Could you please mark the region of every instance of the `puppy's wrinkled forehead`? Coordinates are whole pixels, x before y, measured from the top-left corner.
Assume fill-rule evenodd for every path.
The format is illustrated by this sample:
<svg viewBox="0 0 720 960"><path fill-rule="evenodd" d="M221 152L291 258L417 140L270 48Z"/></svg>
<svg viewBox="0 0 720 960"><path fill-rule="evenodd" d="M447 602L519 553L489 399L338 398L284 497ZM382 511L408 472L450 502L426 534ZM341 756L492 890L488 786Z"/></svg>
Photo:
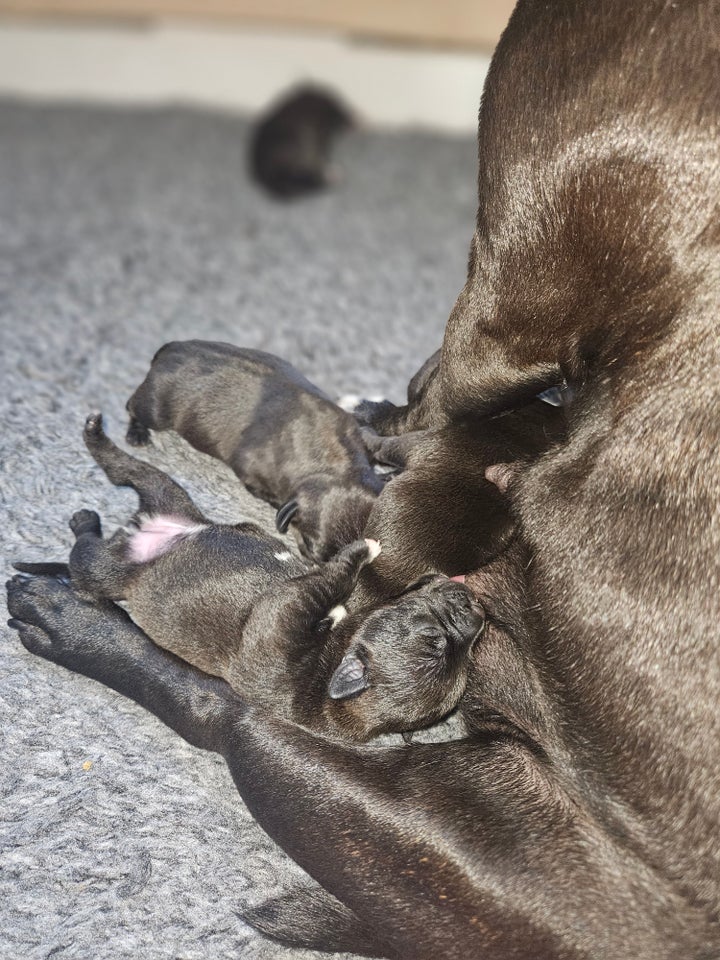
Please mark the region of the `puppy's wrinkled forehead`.
<svg viewBox="0 0 720 960"><path fill-rule="evenodd" d="M441 629L441 622L436 613L447 600L434 591L424 588L398 598L375 611L367 619L364 625L369 632L381 630L383 634L401 637L406 637L419 630Z"/></svg>

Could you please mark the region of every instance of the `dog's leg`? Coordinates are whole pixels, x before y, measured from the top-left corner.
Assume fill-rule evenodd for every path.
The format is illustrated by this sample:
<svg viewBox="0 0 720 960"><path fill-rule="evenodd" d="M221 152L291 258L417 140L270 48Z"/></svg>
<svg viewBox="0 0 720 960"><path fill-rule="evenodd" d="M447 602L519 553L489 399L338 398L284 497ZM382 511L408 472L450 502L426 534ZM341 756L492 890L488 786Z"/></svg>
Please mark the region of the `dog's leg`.
<svg viewBox="0 0 720 960"><path fill-rule="evenodd" d="M263 726L262 718L253 714L225 681L202 672L151 642L120 607L110 603L98 604L80 597L63 580L17 576L7 583L9 610L13 618L10 622L28 651L105 684L145 707L195 747L222 752L232 738L235 721L247 712L249 725ZM385 950L373 932L352 911L318 885L312 884L256 907L241 911L242 918L270 937L293 946L357 953L369 957L396 957L394 951Z"/></svg>
<svg viewBox="0 0 720 960"><path fill-rule="evenodd" d="M455 742L369 750L331 742L248 708L222 681L208 677L153 645L119 608L87 605L62 582L15 577L8 585L8 606L23 643L32 652L105 683L146 707L191 743L223 754L248 808L264 828L305 870L366 923L379 954L413 960L466 960L469 956L492 960L578 960L592 956L613 960L677 960L677 956L709 957L716 946L701 909L694 910L641 853L642 845L611 819L620 813L611 805L604 815L602 798L586 799L578 785L567 782L567 770L506 735L489 735Z"/></svg>
<svg viewBox="0 0 720 960"><path fill-rule="evenodd" d="M30 578L20 575L7 582L8 608L14 620L9 623L18 629L22 643L30 652L112 687L142 705L156 704L152 712L194 746L211 750L216 749L215 739L236 710L241 712L246 708L225 681L205 674L168 652L156 646L133 622L124 610L112 603L98 604L78 595L68 584L53 578Z"/></svg>
<svg viewBox="0 0 720 960"><path fill-rule="evenodd" d="M96 511L82 510L75 513L70 520L70 527L76 538L75 544L71 552L68 565L70 578L76 588L98 599L107 600L123 599L125 595L125 586L128 564L120 557L125 537L122 530L110 541L103 540L100 519Z"/></svg>
<svg viewBox="0 0 720 960"><path fill-rule="evenodd" d="M115 445L104 432L101 414L93 414L87 418L84 430L84 439L90 453L112 483L118 486L128 486L134 489L140 498L140 512L151 515L169 515L183 518L198 523L207 523L206 519L183 488L160 470L127 454Z"/></svg>
<svg viewBox="0 0 720 960"><path fill-rule="evenodd" d="M251 655L256 645L261 649L267 649L268 637L286 636L288 623L303 624L309 627L328 617L341 618L347 613L341 606L354 590L361 570L380 553L380 545L375 540L361 540L353 543L342 549L335 557L318 567L283 584L282 588L268 592L256 601L245 628L242 655L244 659Z"/></svg>

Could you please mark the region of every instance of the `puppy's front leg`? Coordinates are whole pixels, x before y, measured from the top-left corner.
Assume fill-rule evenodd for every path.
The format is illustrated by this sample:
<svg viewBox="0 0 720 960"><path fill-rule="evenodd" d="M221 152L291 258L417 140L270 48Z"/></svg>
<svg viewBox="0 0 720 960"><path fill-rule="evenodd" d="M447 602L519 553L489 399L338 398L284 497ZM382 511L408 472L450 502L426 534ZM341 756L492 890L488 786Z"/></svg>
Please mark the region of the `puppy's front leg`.
<svg viewBox="0 0 720 960"><path fill-rule="evenodd" d="M269 592L256 602L245 630L243 657L248 656L255 641L265 648L267 636L287 636L289 623L311 627L329 616L333 619L342 618L346 612L342 606L354 590L362 569L381 553L379 541L366 539L356 541L341 550L335 557L307 573L289 581L279 590Z"/></svg>

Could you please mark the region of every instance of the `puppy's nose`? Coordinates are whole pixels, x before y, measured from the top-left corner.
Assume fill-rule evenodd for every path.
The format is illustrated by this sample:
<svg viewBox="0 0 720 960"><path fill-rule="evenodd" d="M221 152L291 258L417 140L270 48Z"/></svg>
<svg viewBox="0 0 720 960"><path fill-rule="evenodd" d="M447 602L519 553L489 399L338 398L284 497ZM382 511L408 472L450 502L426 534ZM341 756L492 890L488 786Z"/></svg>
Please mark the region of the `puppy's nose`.
<svg viewBox="0 0 720 960"><path fill-rule="evenodd" d="M483 631L485 624L485 613L479 605L470 600L467 607L463 608L456 619L455 625L462 638L462 642L472 642Z"/></svg>

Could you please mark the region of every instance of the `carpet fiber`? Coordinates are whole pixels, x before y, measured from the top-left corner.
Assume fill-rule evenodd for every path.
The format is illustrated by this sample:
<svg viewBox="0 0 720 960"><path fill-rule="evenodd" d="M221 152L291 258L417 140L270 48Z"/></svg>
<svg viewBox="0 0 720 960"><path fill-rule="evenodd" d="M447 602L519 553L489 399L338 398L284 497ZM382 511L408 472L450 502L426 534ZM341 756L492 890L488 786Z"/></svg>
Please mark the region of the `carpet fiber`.
<svg viewBox="0 0 720 960"><path fill-rule="evenodd" d="M243 163L249 125L238 117L171 108L147 111L49 107L0 102L0 491L5 572L13 560L65 559L72 542L66 521L79 507L97 508L110 531L136 506L133 494L112 488L84 450L80 432L88 411L103 410L109 434L120 441L126 425L124 403L145 374L154 351L169 339L201 338L224 340L280 354L331 394L350 392L402 399L409 376L440 343L444 324L462 284L475 204L475 143L423 134L352 133L339 148L342 181L334 192L289 206L272 203L248 182ZM146 712L106 688L28 655L3 620L0 686L2 752L0 824L0 956L11 960L43 958L307 958L321 955L290 950L264 940L238 920L237 909L276 894L301 873L251 821L220 758L193 749ZM173 473L213 519L272 521L273 511L249 497L228 469L166 434L142 455Z"/></svg>

